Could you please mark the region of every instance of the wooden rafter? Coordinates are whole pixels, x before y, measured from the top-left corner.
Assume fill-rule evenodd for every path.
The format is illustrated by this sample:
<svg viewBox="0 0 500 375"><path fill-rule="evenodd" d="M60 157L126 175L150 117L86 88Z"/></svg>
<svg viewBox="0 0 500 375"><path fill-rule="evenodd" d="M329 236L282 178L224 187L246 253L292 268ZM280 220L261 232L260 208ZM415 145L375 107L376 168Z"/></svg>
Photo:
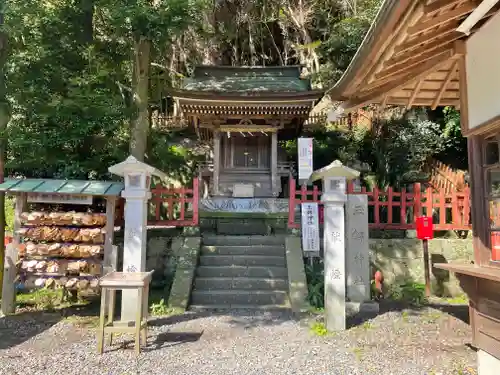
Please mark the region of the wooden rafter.
<svg viewBox="0 0 500 375"><path fill-rule="evenodd" d="M444 64L448 63L450 56L447 54L443 54L437 56L437 57L426 62L415 72L410 72L405 76L396 80L391 81L373 89L362 97L352 101L346 102L345 108L353 110L363 106L367 103L376 101L383 95L388 95L401 89L408 85L412 84L425 77L431 73L440 69ZM406 97L404 105L408 104Z"/></svg>
<svg viewBox="0 0 500 375"><path fill-rule="evenodd" d="M429 53L438 49L439 48L443 49L447 49L454 41L459 39L463 37L463 34L458 32L453 32L442 38L437 39L433 42L422 46L416 49L408 51L407 53L396 56L386 62L385 66L390 67L395 65L404 63L425 54Z"/></svg>
<svg viewBox="0 0 500 375"><path fill-rule="evenodd" d="M408 71L417 66L435 57L437 52L431 51L424 54L411 59L408 61L393 66L376 74L376 79L384 78L388 78L397 74L404 74L404 72ZM454 45L450 45L448 49L443 49L445 50L440 51L438 55L449 53Z"/></svg>
<svg viewBox="0 0 500 375"><path fill-rule="evenodd" d="M462 2L464 0L438 0L429 4L424 7L424 13L427 15L433 15L458 4Z"/></svg>
<svg viewBox="0 0 500 375"><path fill-rule="evenodd" d="M446 27L440 28L439 31L432 34L426 34L409 40L401 45L395 46L394 50L396 54L404 52L417 48L423 44L432 42L436 39L443 37L456 32L456 25L451 25Z"/></svg>
<svg viewBox="0 0 500 375"><path fill-rule="evenodd" d="M352 70L333 90L336 99L344 101L344 109L352 109L371 103L385 103L389 105L402 105L406 107L424 105L434 108L443 105L459 106L464 97L462 84L465 74L462 70L465 41L470 37L457 31L458 26L480 4L481 0L416 0L411 3L404 2L396 3L389 16L385 15L380 18L382 41L378 42L376 37L371 41L366 42L370 49L360 50L371 58L365 58L364 62L357 61ZM479 30L500 11L500 3L483 17L471 30L472 35ZM386 18L391 21L387 26L381 26ZM392 20L396 15L400 18L396 23Z"/></svg>
<svg viewBox="0 0 500 375"><path fill-rule="evenodd" d="M470 13L475 9L476 5L472 3L466 3L448 12L446 12L430 19L427 21L419 23L407 29L408 34L412 36L429 30L440 26L454 20L466 15Z"/></svg>
<svg viewBox="0 0 500 375"><path fill-rule="evenodd" d="M432 104L431 108L434 110L437 108L443 95L447 88L451 80L457 69L458 65L458 61L456 61L452 66L448 73L442 86L438 94Z"/></svg>
<svg viewBox="0 0 500 375"><path fill-rule="evenodd" d="M420 79L417 84L409 100L408 99L407 109L411 108L419 92L424 81L423 79Z"/></svg>

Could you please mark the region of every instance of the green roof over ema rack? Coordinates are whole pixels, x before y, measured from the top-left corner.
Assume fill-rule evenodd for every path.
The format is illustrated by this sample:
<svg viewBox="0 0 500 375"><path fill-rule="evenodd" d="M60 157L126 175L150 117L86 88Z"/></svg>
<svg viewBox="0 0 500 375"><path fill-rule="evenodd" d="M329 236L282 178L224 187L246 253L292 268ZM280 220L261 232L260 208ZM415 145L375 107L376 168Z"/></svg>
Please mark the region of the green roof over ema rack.
<svg viewBox="0 0 500 375"><path fill-rule="evenodd" d="M72 180L44 179L6 179L0 186L0 191L8 193L13 193L66 194L100 196L119 196L124 187L123 182L106 181Z"/></svg>

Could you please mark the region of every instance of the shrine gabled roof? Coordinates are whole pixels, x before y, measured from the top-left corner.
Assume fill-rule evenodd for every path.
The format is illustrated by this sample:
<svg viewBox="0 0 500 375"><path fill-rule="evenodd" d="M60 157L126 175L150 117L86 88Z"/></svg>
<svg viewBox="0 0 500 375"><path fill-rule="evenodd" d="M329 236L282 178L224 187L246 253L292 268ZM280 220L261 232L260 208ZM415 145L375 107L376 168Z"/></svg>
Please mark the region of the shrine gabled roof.
<svg viewBox="0 0 500 375"><path fill-rule="evenodd" d="M240 93L277 93L306 92L311 90L311 84L310 80L301 78L301 66L261 67L242 67L220 66L196 66L192 77L185 78L182 87L182 91L228 93L236 94Z"/></svg>

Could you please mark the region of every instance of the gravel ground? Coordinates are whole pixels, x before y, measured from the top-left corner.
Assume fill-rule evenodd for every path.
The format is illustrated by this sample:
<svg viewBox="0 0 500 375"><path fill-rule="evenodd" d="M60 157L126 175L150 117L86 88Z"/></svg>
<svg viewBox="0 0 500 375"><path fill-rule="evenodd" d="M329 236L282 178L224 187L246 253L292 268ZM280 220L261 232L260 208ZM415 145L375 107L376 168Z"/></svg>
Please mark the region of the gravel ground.
<svg viewBox="0 0 500 375"><path fill-rule="evenodd" d="M105 354L101 356L96 353L95 318L62 318L60 313L29 313L0 319L0 374L69 375L90 374L123 375L127 374L170 375L223 375L227 374L272 375L284 374L345 375L462 375L475 374L475 352L467 345L470 341L470 329L466 323L441 309L426 308L419 310L386 311L371 319L357 322L356 326L343 333L320 336L312 332L311 327L319 317L309 317L296 322L286 314L270 313L232 312L213 314L187 314L153 320L149 330L147 347L136 359L130 337L118 337L112 347L105 347ZM463 307L445 308L453 313L465 311Z"/></svg>

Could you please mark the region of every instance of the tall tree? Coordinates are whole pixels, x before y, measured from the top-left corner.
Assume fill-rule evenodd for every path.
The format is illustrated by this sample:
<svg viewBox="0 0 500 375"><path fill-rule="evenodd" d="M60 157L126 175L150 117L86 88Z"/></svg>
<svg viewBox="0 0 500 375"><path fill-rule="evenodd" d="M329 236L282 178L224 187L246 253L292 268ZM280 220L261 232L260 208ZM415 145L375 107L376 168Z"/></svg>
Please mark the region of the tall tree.
<svg viewBox="0 0 500 375"><path fill-rule="evenodd" d="M10 120L11 115L10 106L6 95L5 72L5 67L9 51L8 44L8 35L4 27L5 0L0 0L0 183L4 182L6 150L6 141L5 137L7 125ZM5 228L6 224L5 217L5 193L0 191L0 296L1 296L3 281L3 276L5 253Z"/></svg>

